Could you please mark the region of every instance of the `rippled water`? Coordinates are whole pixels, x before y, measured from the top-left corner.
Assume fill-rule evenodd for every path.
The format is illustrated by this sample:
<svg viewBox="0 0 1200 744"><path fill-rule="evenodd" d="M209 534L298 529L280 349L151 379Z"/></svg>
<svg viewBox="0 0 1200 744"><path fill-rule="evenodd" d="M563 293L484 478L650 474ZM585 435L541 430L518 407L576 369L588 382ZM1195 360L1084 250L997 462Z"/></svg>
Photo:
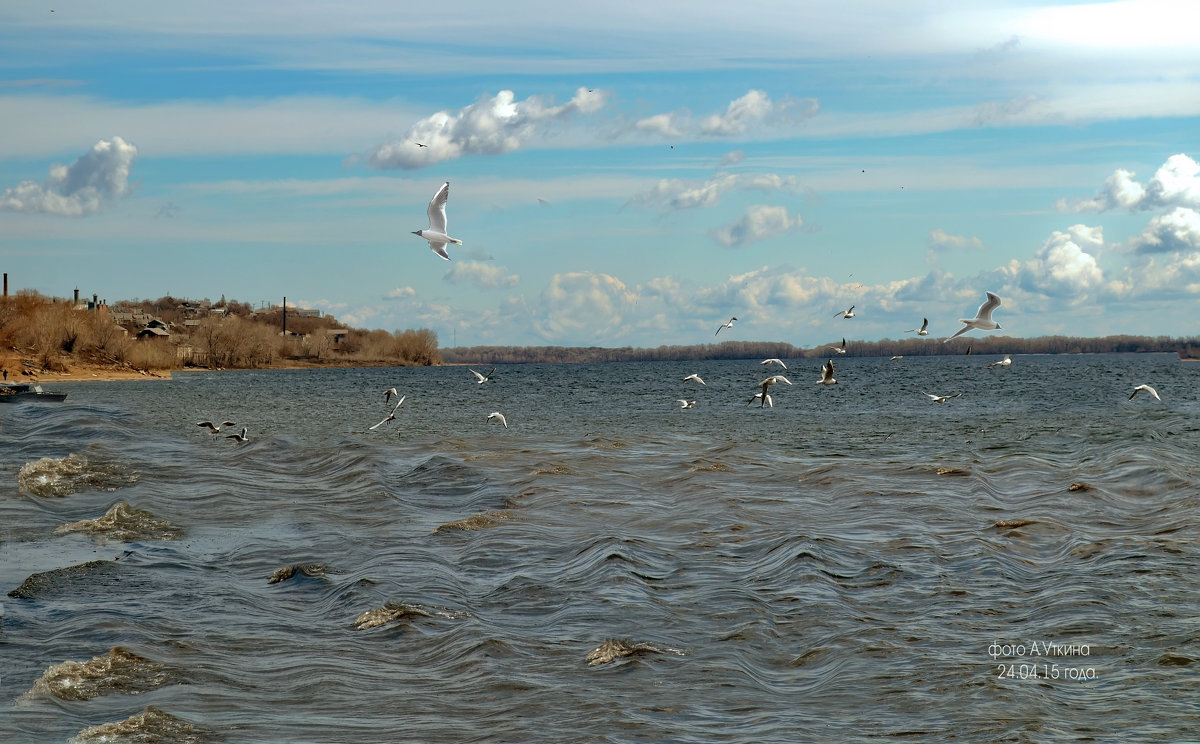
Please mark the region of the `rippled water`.
<svg viewBox="0 0 1200 744"><path fill-rule="evenodd" d="M1185 740L1200 722L1200 518L1200 368L1163 355L1014 358L1012 368L985 369L986 357L838 359L836 387L818 387L819 360L795 360L772 392L774 409L746 405L766 373L755 361L503 367L483 386L464 368L178 373L172 381L59 383L67 402L0 406L0 712L0 741L297 742L624 742ZM246 444L207 433L194 422L229 418L250 429ZM382 391L393 386L407 397L394 422L366 431L388 414ZM1155 385L1164 401L1127 395L1139 383ZM964 395L938 406L920 392ZM485 420L492 410L505 413L510 428ZM708 386L681 382L696 371Z"/></svg>

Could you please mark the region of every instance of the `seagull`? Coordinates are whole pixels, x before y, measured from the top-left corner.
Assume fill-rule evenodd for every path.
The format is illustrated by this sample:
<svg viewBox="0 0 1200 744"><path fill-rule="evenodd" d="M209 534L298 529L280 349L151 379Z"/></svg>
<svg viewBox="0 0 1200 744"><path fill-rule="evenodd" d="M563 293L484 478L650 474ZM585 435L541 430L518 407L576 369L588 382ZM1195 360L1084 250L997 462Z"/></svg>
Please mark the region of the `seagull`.
<svg viewBox="0 0 1200 744"><path fill-rule="evenodd" d="M827 347L834 351L838 354L846 354L846 341L844 337L840 346L833 346Z"/></svg>
<svg viewBox="0 0 1200 744"><path fill-rule="evenodd" d="M681 408L686 409L695 407L697 402L698 401L694 400L689 401L684 399L677 399L677 402L681 404Z"/></svg>
<svg viewBox="0 0 1200 744"><path fill-rule="evenodd" d="M468 370L474 374L477 379L477 384L482 384L490 380L493 374L496 370L496 368L492 368L486 376L472 369Z"/></svg>
<svg viewBox="0 0 1200 744"><path fill-rule="evenodd" d="M1140 391L1145 391L1157 400L1161 400L1160 396L1154 388L1146 384L1142 384L1135 387L1128 400L1132 400Z"/></svg>
<svg viewBox="0 0 1200 744"><path fill-rule="evenodd" d="M1002 367L1006 367L1011 366L1012 362L1010 356L1006 355L1002 360L990 363L987 366L987 368L991 368L999 366Z"/></svg>
<svg viewBox="0 0 1200 744"><path fill-rule="evenodd" d="M817 384L824 385L832 385L837 384L837 382L833 375L834 375L834 363L829 359L822 369L822 376Z"/></svg>
<svg viewBox="0 0 1200 744"><path fill-rule="evenodd" d="M769 399L768 390L771 385L781 382L789 385L793 384L787 378L782 375L774 375L765 379L761 382L762 392L755 397L761 397L762 401L762 407L765 407ZM751 401L752 403L755 398L752 398Z"/></svg>
<svg viewBox="0 0 1200 744"><path fill-rule="evenodd" d="M493 412L486 417L486 420L490 421L490 420L494 419L498 420L507 430L507 423L505 417L502 413L498 412Z"/></svg>
<svg viewBox="0 0 1200 744"><path fill-rule="evenodd" d="M840 315L844 317L844 319L849 319L855 317L854 308L853 304L849 309L840 311L836 313L833 317L837 317Z"/></svg>
<svg viewBox="0 0 1200 744"><path fill-rule="evenodd" d="M395 419L396 418L396 414L399 408L404 401L406 396L401 396L390 414L384 419L378 423L368 428L369 431L374 431L384 424Z"/></svg>
<svg viewBox="0 0 1200 744"><path fill-rule="evenodd" d="M247 433L248 429L244 426L240 434L229 434L226 438L236 439L240 444L248 441Z"/></svg>
<svg viewBox="0 0 1200 744"><path fill-rule="evenodd" d="M928 319L923 317L923 322L919 328L909 329L904 332L914 332L920 336L924 336L928 335L927 327L928 325Z"/></svg>
<svg viewBox="0 0 1200 744"><path fill-rule="evenodd" d="M975 318L971 319L959 319L965 325L949 338L944 340L945 343L974 328L981 330L996 330L1002 327L991 319L992 312L1001 305L1001 298L988 290L986 293L987 299L980 307Z"/></svg>
<svg viewBox="0 0 1200 744"><path fill-rule="evenodd" d="M706 385L706 383L700 378L698 374L693 373L684 378L683 377L683 381L693 380L702 385Z"/></svg>
<svg viewBox="0 0 1200 744"><path fill-rule="evenodd" d="M934 402L941 404L945 403L947 400L961 396L961 392L954 395L936 395L922 392Z"/></svg>
<svg viewBox="0 0 1200 744"><path fill-rule="evenodd" d="M430 225L428 229L415 231L413 233L429 241L430 249L445 260L451 260L444 247L449 243L462 244L461 240L449 237L447 233L446 205L449 191L449 183L447 180L436 193L430 202L427 210Z"/></svg>
<svg viewBox="0 0 1200 744"><path fill-rule="evenodd" d="M385 405L389 402L391 397L398 395L396 388L393 387L385 391Z"/></svg>
<svg viewBox="0 0 1200 744"><path fill-rule="evenodd" d="M757 400L763 400L764 404L760 407L773 407L773 400L769 394L764 395L761 391L750 398L747 405L751 404Z"/></svg>
<svg viewBox="0 0 1200 744"><path fill-rule="evenodd" d="M769 365L776 364L780 366L786 370L787 368L786 364L781 360L777 358L769 358L759 363L762 365Z"/></svg>
<svg viewBox="0 0 1200 744"><path fill-rule="evenodd" d="M426 148L427 146L428 145L418 142L414 141L413 145L414 144L420 148Z"/></svg>
<svg viewBox="0 0 1200 744"><path fill-rule="evenodd" d="M903 355L896 355L891 357L890 361L894 361L899 360L903 358Z"/></svg>
<svg viewBox="0 0 1200 744"><path fill-rule="evenodd" d="M713 335L718 335L721 329L726 328L732 329L734 322L738 320L737 317L731 317L729 321L719 326L717 330Z"/></svg>
<svg viewBox="0 0 1200 744"><path fill-rule="evenodd" d="M229 421L225 421L218 425L210 421L197 422L197 426L208 428L210 432L214 435L218 434L222 428L233 426L237 423L231 420Z"/></svg>

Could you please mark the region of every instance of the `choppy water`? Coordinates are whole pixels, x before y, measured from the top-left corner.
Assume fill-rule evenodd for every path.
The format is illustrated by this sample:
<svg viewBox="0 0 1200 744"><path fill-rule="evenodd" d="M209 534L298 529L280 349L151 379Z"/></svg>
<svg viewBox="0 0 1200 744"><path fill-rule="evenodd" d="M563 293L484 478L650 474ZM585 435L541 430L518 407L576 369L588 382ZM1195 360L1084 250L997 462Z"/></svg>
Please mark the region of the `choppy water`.
<svg viewBox="0 0 1200 744"><path fill-rule="evenodd" d="M1016 357L1010 369L985 369L982 357L837 359L837 387L820 388L818 360L794 360L770 410L745 405L766 373L755 361L503 367L483 386L465 368L179 373L172 381L58 384L70 397L57 405L13 404L0 412L0 742L424 742L1183 741L1200 728L1200 368L1163 355L1083 357ZM194 422L229 418L250 429L246 445L205 433ZM381 391L394 386L407 398L395 421L368 433L388 412ZM1156 386L1164 401L1126 396L1143 381ZM940 406L920 391L965 394ZM509 429L484 419L492 410L506 413ZM695 371L708 386L682 384Z"/></svg>

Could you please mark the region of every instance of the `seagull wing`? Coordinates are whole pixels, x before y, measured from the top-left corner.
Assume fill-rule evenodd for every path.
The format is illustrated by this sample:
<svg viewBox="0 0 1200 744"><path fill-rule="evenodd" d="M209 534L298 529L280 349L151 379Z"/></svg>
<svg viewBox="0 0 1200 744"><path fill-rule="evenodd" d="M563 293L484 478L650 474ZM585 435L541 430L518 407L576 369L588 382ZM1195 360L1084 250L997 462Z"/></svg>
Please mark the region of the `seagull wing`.
<svg viewBox="0 0 1200 744"><path fill-rule="evenodd" d="M374 431L387 422L395 419L394 412L376 424L368 428L369 431Z"/></svg>
<svg viewBox="0 0 1200 744"><path fill-rule="evenodd" d="M975 320L980 321L990 321L992 312L1001 305L1001 300L994 292L986 291L987 299L980 307L977 313Z"/></svg>
<svg viewBox="0 0 1200 744"><path fill-rule="evenodd" d="M446 242L430 240L429 243L430 249L445 260L451 260L447 252L445 247L447 244Z"/></svg>
<svg viewBox="0 0 1200 744"><path fill-rule="evenodd" d="M430 201L427 212L428 212L429 224L431 230L446 234L447 220L445 211L448 198L449 187L449 183L445 182Z"/></svg>
<svg viewBox="0 0 1200 744"><path fill-rule="evenodd" d="M478 382L480 383L484 382L487 378L480 373L472 369L468 369L476 376Z"/></svg>
<svg viewBox="0 0 1200 744"><path fill-rule="evenodd" d="M219 432L219 429L216 425L209 421L205 421L197 423L197 426L204 427L210 430L214 434Z"/></svg>
<svg viewBox="0 0 1200 744"><path fill-rule="evenodd" d="M944 343L949 341L961 335L972 328L973 326L968 323L958 330L958 331L948 338L944 340ZM968 321L960 321L966 323Z"/></svg>
<svg viewBox="0 0 1200 744"><path fill-rule="evenodd" d="M928 324L928 320L927 318L923 318L923 322L920 328L923 331L927 329Z"/></svg>

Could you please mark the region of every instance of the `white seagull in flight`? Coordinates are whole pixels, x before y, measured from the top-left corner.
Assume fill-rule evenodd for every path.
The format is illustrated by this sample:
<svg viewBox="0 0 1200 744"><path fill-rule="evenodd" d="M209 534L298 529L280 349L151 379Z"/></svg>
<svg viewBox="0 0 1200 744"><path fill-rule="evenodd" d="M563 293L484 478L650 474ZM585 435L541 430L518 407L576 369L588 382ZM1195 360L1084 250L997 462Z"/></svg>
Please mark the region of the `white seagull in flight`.
<svg viewBox="0 0 1200 744"><path fill-rule="evenodd" d="M697 401L693 400L689 401L684 399L677 399L677 402L681 404L681 408L685 409L690 408L695 408Z"/></svg>
<svg viewBox="0 0 1200 744"><path fill-rule="evenodd" d="M719 326L717 330L714 334L715 335L719 334L720 330L727 328L732 329L734 322L738 321L737 317L731 317L729 321Z"/></svg>
<svg viewBox="0 0 1200 744"><path fill-rule="evenodd" d="M427 209L429 222L429 229L415 231L412 233L429 241L430 249L445 260L451 260L445 248L448 243L462 244L461 240L450 237L446 232L447 227L446 206L449 190L449 182L445 182L432 198Z"/></svg>
<svg viewBox="0 0 1200 744"><path fill-rule="evenodd" d="M988 290L986 293L987 299L980 307L975 318L971 319L959 319L965 325L949 338L944 340L945 343L974 328L981 330L996 330L1002 327L991 319L992 312L1001 305L1001 298Z"/></svg>
<svg viewBox="0 0 1200 744"><path fill-rule="evenodd" d="M702 385L706 385L706 383L702 380L698 374L693 373L684 378L683 377L683 381L693 380L698 383Z"/></svg>
<svg viewBox="0 0 1200 744"><path fill-rule="evenodd" d="M385 405L390 401L390 398L398 395L397 389L393 387L385 391Z"/></svg>
<svg viewBox="0 0 1200 744"><path fill-rule="evenodd" d="M822 369L822 378L816 383L822 385L833 385L838 383L834 377L834 363L829 359Z"/></svg>
<svg viewBox="0 0 1200 744"><path fill-rule="evenodd" d="M838 354L846 354L846 341L844 337L840 346L833 346L827 347L834 351Z"/></svg>
<svg viewBox="0 0 1200 744"><path fill-rule="evenodd" d="M483 384L491 379L492 375L496 370L496 368L492 368L486 376L472 369L468 370L474 374L477 379L477 384Z"/></svg>
<svg viewBox="0 0 1200 744"><path fill-rule="evenodd" d="M927 327L928 325L928 319L923 317L923 322L919 328L909 329L904 332L914 332L920 336L924 336L928 335Z"/></svg>
<svg viewBox="0 0 1200 744"><path fill-rule="evenodd" d="M995 362L989 363L986 368L1001 367L1007 367L1012 365L1012 361L1010 356L1006 355L1003 359Z"/></svg>
<svg viewBox="0 0 1200 744"><path fill-rule="evenodd" d="M840 314L845 319L849 319L855 317L854 308L853 304L849 309L840 311L836 313L833 317L838 317Z"/></svg>
<svg viewBox="0 0 1200 744"><path fill-rule="evenodd" d="M961 392L954 395L938 395L926 393L922 391L924 395L930 398L934 402L941 404L944 404L947 400L962 396Z"/></svg>
<svg viewBox="0 0 1200 744"><path fill-rule="evenodd" d="M781 360L777 358L769 358L759 363L762 365L768 365L776 364L786 370L787 368L786 364Z"/></svg>
<svg viewBox="0 0 1200 744"><path fill-rule="evenodd" d="M206 427L214 435L218 434L222 428L227 427L234 426L236 422L230 420L222 422L219 426L210 421L197 422L197 426Z"/></svg>
<svg viewBox="0 0 1200 744"><path fill-rule="evenodd" d="M401 396L390 414L384 419L369 428L368 431L373 431L389 421L395 420L396 416L396 413L401 405L404 401L406 396Z"/></svg>
<svg viewBox="0 0 1200 744"><path fill-rule="evenodd" d="M1145 391L1157 400L1161 400L1160 396L1154 388L1146 384L1142 384L1135 387L1128 400L1132 400L1141 391Z"/></svg>
<svg viewBox="0 0 1200 744"><path fill-rule="evenodd" d="M505 416L499 412L493 412L485 418L489 421L493 419L497 420L507 429L507 424Z"/></svg>

